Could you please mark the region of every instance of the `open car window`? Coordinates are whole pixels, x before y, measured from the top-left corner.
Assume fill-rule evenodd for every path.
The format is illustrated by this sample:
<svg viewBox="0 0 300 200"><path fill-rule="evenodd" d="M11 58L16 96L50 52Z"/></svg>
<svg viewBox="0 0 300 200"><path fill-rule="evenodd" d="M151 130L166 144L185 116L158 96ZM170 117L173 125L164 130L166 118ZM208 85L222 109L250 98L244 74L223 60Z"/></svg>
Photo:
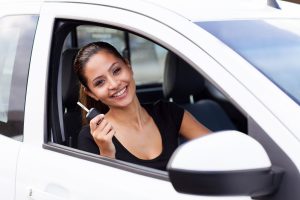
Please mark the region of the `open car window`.
<svg viewBox="0 0 300 200"><path fill-rule="evenodd" d="M238 130L246 133L247 127L246 118L202 75L184 60L166 48L145 37L126 30L114 27L91 23L81 22L73 22L71 27L69 21L65 21L61 18L60 23L65 23L65 26L61 26L54 37L60 44L52 49L55 51L53 59L54 68L51 72L50 98L52 102L50 105L51 114L50 121L50 127L51 139L55 143L77 149L77 144L78 134L82 128L81 117L81 109L77 104L80 84L73 70L73 61L80 47L91 42L100 41L108 42L115 46L122 55L129 60L133 69L135 80L137 84L137 95L141 103L153 103L158 100L172 101L189 111L198 120L213 131L228 130ZM184 139L180 139L179 143L184 142Z"/></svg>
<svg viewBox="0 0 300 200"><path fill-rule="evenodd" d="M134 75L137 86L140 86L150 84L161 84L163 81L163 74L165 62L166 55L168 51L161 46L153 42L142 37L126 31L113 28L90 25L80 25L73 31L73 35L70 33L67 38L64 46L64 50L68 48L79 48L89 43L99 41L104 41L109 43L113 45L125 58L129 60L132 67L135 73ZM76 42L72 44L71 40L74 40L74 36Z"/></svg>

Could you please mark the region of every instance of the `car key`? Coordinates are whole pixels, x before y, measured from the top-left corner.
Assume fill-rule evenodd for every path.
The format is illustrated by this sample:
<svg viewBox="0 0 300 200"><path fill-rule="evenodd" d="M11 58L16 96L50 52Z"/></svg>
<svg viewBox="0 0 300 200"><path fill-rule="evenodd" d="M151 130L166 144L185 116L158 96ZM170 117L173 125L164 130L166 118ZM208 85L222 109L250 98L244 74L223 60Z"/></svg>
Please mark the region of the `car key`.
<svg viewBox="0 0 300 200"><path fill-rule="evenodd" d="M78 101L77 104L83 109L87 112L86 117L89 123L94 117L95 117L100 114L102 114L95 108L91 108L90 110L83 105L83 104Z"/></svg>

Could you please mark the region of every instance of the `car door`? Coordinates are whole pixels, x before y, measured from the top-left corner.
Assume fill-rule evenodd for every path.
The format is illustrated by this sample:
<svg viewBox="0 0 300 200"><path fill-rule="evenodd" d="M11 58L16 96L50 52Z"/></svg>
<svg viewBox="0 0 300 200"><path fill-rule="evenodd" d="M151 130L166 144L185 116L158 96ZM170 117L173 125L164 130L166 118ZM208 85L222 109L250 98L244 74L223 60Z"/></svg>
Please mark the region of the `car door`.
<svg viewBox="0 0 300 200"><path fill-rule="evenodd" d="M13 139L13 135L20 130L10 130L9 128L11 123L8 119L9 108L9 98L11 90L11 85L12 73L14 66L12 61L15 60L15 53L17 49L16 46L18 39L17 35L10 37L6 32L10 32L14 29L13 25L9 24L11 30L6 31L2 28L0 30L0 50L1 54L0 61L0 92L1 90L0 97L0 163L1 161L0 170L0 196L6 199L11 200L14 198L15 172L17 164L17 160L20 146L21 142ZM0 20L0 27L4 26L7 21L10 21L9 17L2 17ZM6 49L11 49L10 51L6 51ZM11 43L6 42L8 39Z"/></svg>
<svg viewBox="0 0 300 200"><path fill-rule="evenodd" d="M109 6L83 3L62 3L48 2L43 4L36 33L31 60L26 99L26 105L24 131L24 141L19 154L16 183L16 199L78 199L158 199L162 198L179 199L215 199L215 197L190 195L178 193L173 187L169 180L167 172L139 166L125 162L104 158L84 152L53 142L53 136L60 129L59 124L51 124L51 117L49 107L53 108L52 102L48 99L50 93L57 90L55 84L51 84L49 77L57 70L56 63L51 59L59 53L52 47L56 45L62 45L53 42L54 28L62 24L56 22L60 19L88 21L94 23L101 23L137 32L165 45L186 57L191 51L198 55L197 59L204 59L208 68L203 68L209 73L213 69L215 74L221 74L227 78L231 84L239 90L244 90L230 75L193 43L188 39L168 26L144 15L143 10L152 13L153 8L160 10L155 7L151 8L147 5L142 4L138 5L132 4L133 11L118 8L117 3ZM170 18L174 23L190 24L185 20L169 13ZM242 196L240 197L226 197L226 199L250 199L250 197ZM193 30L193 25L186 28ZM164 17L165 12L159 16ZM251 94L244 92L246 96ZM55 42L60 41L59 37Z"/></svg>

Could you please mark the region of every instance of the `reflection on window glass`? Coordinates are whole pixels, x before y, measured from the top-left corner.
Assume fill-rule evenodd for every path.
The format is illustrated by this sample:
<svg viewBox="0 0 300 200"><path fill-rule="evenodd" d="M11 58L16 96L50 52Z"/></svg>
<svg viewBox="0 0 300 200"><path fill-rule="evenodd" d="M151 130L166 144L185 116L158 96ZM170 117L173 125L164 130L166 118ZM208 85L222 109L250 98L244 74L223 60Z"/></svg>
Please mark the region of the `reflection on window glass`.
<svg viewBox="0 0 300 200"><path fill-rule="evenodd" d="M16 53L19 36L19 32L20 32L19 28L11 27L8 27L1 29L0 36L0 45L1 43L0 50L0 92L1 90L0 97L0 121L4 122L6 123L8 119L8 109L10 92L12 75L13 71L14 62Z"/></svg>
<svg viewBox="0 0 300 200"><path fill-rule="evenodd" d="M26 89L27 83L27 78L31 55L32 46L38 18L37 16L31 16L28 15L24 16L9 16L0 18L0 134L13 138L17 140L22 140L23 136L23 128L25 104Z"/></svg>
<svg viewBox="0 0 300 200"><path fill-rule="evenodd" d="M134 72L135 79L137 85L151 83L162 83L163 79L163 75L165 59L167 51L163 48L150 41L132 34L130 34L130 46L131 62Z"/></svg>
<svg viewBox="0 0 300 200"><path fill-rule="evenodd" d="M71 35L71 33L69 33L66 38L63 45L62 52L63 52L67 49L68 49L72 48Z"/></svg>
<svg viewBox="0 0 300 200"><path fill-rule="evenodd" d="M300 64L299 60L300 50L300 20L296 19L285 19L283 20L250 20L228 21L220 21L202 22L196 23L200 26L215 36L234 50L260 71L264 74L296 102L300 105L300 81L299 77L300 71Z"/></svg>
<svg viewBox="0 0 300 200"><path fill-rule="evenodd" d="M77 26L77 30L78 44L79 48L89 43L93 42L102 41L107 42L111 44L115 47L116 47L118 51L123 52L125 45L124 32L119 30L103 27L93 26L83 25L78 27Z"/></svg>
<svg viewBox="0 0 300 200"><path fill-rule="evenodd" d="M116 47L119 52L126 58L128 54L128 48L129 48L130 58L131 65L133 69L136 82L137 85L143 84L156 83L162 83L163 79L164 62L166 56L167 50L152 42L141 37L137 36L133 34L129 34L129 47L126 46L126 32L119 30L110 28L94 26L87 25L83 25L78 27L77 28L78 46L79 48L89 43L98 41L102 41L107 42L111 44Z"/></svg>

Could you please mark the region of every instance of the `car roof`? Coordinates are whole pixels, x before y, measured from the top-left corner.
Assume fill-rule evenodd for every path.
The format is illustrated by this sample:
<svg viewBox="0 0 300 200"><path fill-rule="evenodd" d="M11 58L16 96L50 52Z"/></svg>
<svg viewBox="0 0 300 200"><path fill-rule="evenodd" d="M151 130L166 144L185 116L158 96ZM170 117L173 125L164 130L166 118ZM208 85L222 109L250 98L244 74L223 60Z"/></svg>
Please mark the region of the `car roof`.
<svg viewBox="0 0 300 200"><path fill-rule="evenodd" d="M188 0L180 1L158 0L147 0L147 1L160 6L164 7L185 17L192 21L196 21L205 19L209 20L210 19L215 19L219 18L223 19L230 16L234 18L238 17L239 15L251 12L251 13L265 11L263 12L274 10L274 9L267 5L267 2L262 0L228 0L224 1L216 0Z"/></svg>
<svg viewBox="0 0 300 200"><path fill-rule="evenodd" d="M9 3L16 2L64 2L75 3L73 2L81 3L105 5L121 8L121 9L130 10L141 13L148 13L151 9L155 12L166 10L181 16L189 20L194 21L220 20L235 19L271 18L294 17L300 17L300 5L279 0L228 0L224 1L216 0L171 0L128 0L124 1L116 0L0 0L0 3L5 2ZM279 5L280 9L270 6L271 2Z"/></svg>
<svg viewBox="0 0 300 200"><path fill-rule="evenodd" d="M300 16L300 5L288 2L277 0L227 0L223 1L217 0L151 0L128 0L124 1L116 0L44 0L51 2L81 2L95 4L99 4L108 5L125 9L132 10L143 13L149 13L147 12L143 12L143 8L144 9L149 11L149 6L156 10L155 8L159 8L161 9L168 10L181 16L187 19L192 21L215 20L250 18L270 18L277 17L290 16L289 17ZM270 6L271 2L274 4L278 4L285 9L280 9ZM291 11L295 10L295 12Z"/></svg>

